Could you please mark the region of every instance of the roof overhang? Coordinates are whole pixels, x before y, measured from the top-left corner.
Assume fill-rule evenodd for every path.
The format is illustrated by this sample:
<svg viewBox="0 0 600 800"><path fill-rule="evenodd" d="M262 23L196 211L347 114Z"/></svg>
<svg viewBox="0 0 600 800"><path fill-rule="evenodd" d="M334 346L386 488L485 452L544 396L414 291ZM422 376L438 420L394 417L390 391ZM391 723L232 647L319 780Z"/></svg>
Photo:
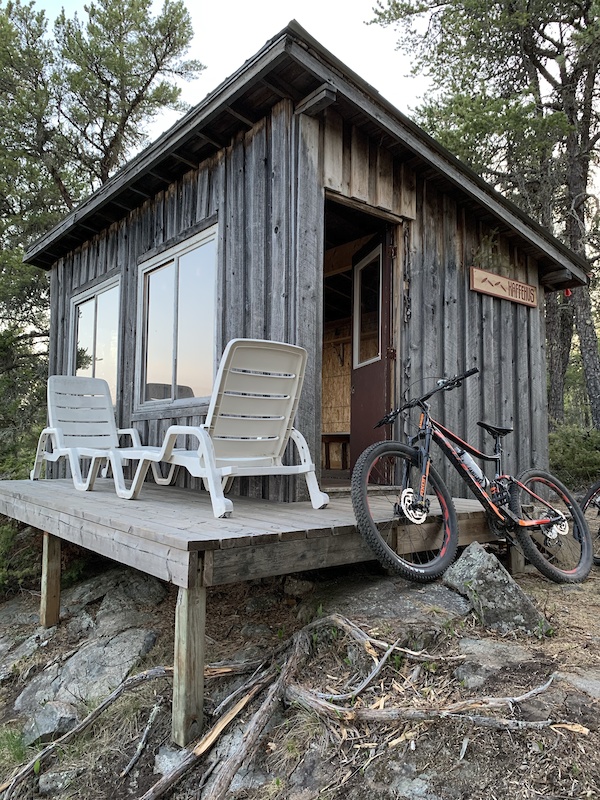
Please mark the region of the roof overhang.
<svg viewBox="0 0 600 800"><path fill-rule="evenodd" d="M386 100L372 87L326 50L296 22L292 22L253 57L162 135L27 250L24 261L48 269L60 258L131 212L192 169L225 148L240 131L251 129L281 98L291 98L298 112L317 114L331 104L345 118L361 128L429 179L439 183L477 215L502 233L518 240L521 248L535 257L540 267L540 280L547 289L570 287L587 283L588 263L501 195Z"/></svg>

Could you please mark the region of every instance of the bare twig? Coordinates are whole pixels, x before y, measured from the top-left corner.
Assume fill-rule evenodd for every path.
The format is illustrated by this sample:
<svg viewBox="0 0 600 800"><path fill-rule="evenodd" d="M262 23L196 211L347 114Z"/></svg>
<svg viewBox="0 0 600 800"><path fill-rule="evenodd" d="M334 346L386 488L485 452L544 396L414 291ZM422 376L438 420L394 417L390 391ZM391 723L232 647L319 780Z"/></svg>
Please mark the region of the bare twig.
<svg viewBox="0 0 600 800"><path fill-rule="evenodd" d="M141 756L146 746L149 737L150 731L160 711L164 699L160 697L151 712L149 719L135 753L123 771L120 773L119 777L122 778L126 777Z"/></svg>
<svg viewBox="0 0 600 800"><path fill-rule="evenodd" d="M363 631L359 626L342 616L336 613L317 619L305 626L304 630L309 631L316 628L332 626L343 630L366 647L370 645L381 650L387 650L391 647L389 643L372 637ZM394 652L402 653L408 660L419 662L428 662L432 661L449 662L461 661L465 659L465 655L445 656L433 655L423 650L415 651L400 646L396 643L392 646Z"/></svg>
<svg viewBox="0 0 600 800"><path fill-rule="evenodd" d="M173 787L187 771L195 765L200 757L212 747L221 734L246 706L255 695L263 688L261 684L256 684L251 691L238 701L236 705L214 725L208 733L195 745L193 749L187 752L186 756L176 768L158 781L142 796L141 800L155 800Z"/></svg>
<svg viewBox="0 0 600 800"><path fill-rule="evenodd" d="M243 762L253 752L259 737L275 711L285 691L287 683L298 668L300 663L305 661L308 655L309 646L305 628L294 636L294 649L282 668L278 679L272 684L264 701L253 717L248 726L241 746L223 762L214 782L209 789L205 800L223 800L228 791L234 777Z"/></svg>
<svg viewBox="0 0 600 800"><path fill-rule="evenodd" d="M537 721L533 722L465 713L471 710L490 708L509 707L546 691L552 683L553 675L546 683L522 695L514 697L489 697L475 698L441 707L417 709L412 707L394 707L386 709L356 708L348 708L325 701L312 692L298 685L289 685L286 690L286 700L290 703L295 703L334 720L387 724L401 720L426 721L448 718L466 720L476 725L504 730L516 730L528 728L536 729L549 727L555 723L551 720Z"/></svg>
<svg viewBox="0 0 600 800"><path fill-rule="evenodd" d="M160 666L152 668L134 676L129 677L115 689L112 693L83 720L61 737L50 744L16 773L10 781L0 785L0 792L5 792L3 800L9 800L15 787L19 784L28 776L34 773L57 749L70 741L76 736L87 728L122 694L147 682L159 678L170 678L173 674L173 668Z"/></svg>

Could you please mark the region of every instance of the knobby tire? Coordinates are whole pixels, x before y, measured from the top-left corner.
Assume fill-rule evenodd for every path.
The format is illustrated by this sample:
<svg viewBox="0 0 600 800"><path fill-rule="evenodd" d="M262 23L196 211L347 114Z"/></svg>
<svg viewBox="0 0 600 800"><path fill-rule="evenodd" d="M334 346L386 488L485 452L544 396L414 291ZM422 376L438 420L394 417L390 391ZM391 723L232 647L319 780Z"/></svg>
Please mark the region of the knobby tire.
<svg viewBox="0 0 600 800"><path fill-rule="evenodd" d="M555 509L564 515L564 532L559 532L556 526L548 526L546 530L516 527L515 535L522 548L524 555L543 575L556 582L565 583L577 583L583 581L589 573L593 562L593 549L589 530L583 512L568 489L555 477L546 472L538 470L530 470L520 475L518 480L548 502ZM514 483L510 493L510 509L521 519L542 519L548 512L546 507Z"/></svg>
<svg viewBox="0 0 600 800"><path fill-rule="evenodd" d="M600 481L597 481L588 491L581 505L591 536L594 561L595 565L600 565Z"/></svg>
<svg viewBox="0 0 600 800"><path fill-rule="evenodd" d="M382 565L409 580L427 582L438 578L454 562L458 544L458 527L456 513L450 493L436 470L430 467L428 489L430 509L422 525L409 521L399 507L403 469L407 467L408 487L417 492L421 474L417 453L413 448L398 442L385 441L372 445L361 454L353 470L351 484L351 497L358 528L365 541Z"/></svg>

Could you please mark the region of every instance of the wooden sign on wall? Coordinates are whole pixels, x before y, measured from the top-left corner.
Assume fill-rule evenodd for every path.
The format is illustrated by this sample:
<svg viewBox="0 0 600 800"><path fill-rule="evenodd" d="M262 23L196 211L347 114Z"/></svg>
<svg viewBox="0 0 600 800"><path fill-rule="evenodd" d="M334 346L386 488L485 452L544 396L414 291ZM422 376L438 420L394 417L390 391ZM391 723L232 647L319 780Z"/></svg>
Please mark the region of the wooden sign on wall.
<svg viewBox="0 0 600 800"><path fill-rule="evenodd" d="M537 307L537 287L474 267L470 267L470 286L471 290L532 307Z"/></svg>

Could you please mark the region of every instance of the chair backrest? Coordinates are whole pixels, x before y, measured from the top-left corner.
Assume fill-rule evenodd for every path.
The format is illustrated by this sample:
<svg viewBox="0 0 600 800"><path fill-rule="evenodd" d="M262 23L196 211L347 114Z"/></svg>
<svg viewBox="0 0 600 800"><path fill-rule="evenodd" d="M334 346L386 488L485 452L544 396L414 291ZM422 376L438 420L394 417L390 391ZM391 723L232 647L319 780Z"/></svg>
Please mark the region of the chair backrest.
<svg viewBox="0 0 600 800"><path fill-rule="evenodd" d="M227 344L220 363L206 421L207 428L213 442L217 461L243 462L247 460L266 461L281 458L287 445L297 409L305 373L307 353L304 348L286 343L252 339L234 339Z"/></svg>
<svg viewBox="0 0 600 800"><path fill-rule="evenodd" d="M105 449L119 446L119 442L110 392L107 382L99 378L92 378L54 375L49 378L47 390L48 402L48 416L49 426L57 430L58 447L67 449L82 448Z"/></svg>

